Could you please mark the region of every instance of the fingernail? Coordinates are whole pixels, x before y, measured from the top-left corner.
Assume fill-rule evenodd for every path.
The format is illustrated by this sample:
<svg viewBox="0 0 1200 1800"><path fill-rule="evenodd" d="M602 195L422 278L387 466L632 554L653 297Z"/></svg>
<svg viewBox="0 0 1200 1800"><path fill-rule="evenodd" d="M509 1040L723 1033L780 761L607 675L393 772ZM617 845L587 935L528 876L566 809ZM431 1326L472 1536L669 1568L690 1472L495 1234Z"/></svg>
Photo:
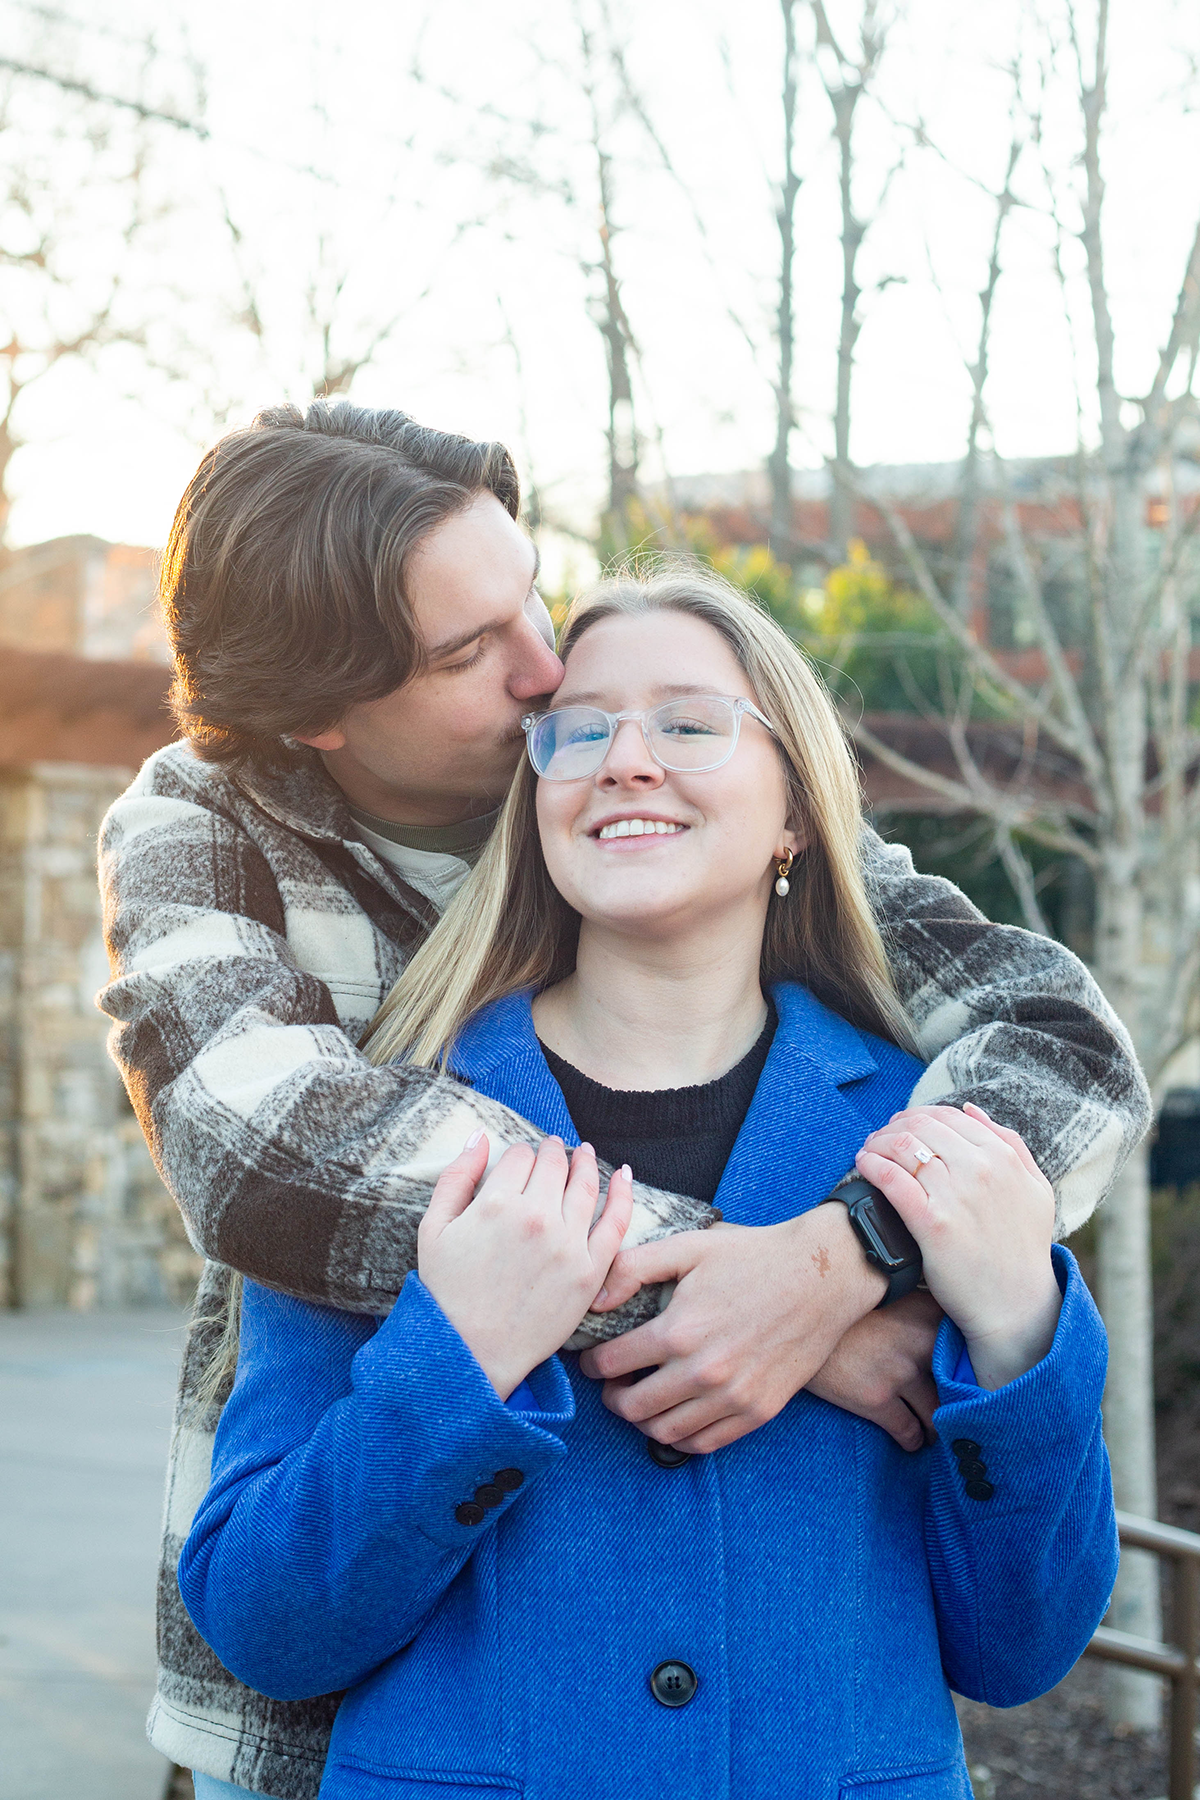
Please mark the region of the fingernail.
<svg viewBox="0 0 1200 1800"><path fill-rule="evenodd" d="M579 1144L579 1149L584 1152L589 1153L594 1156L596 1153L593 1145L588 1142L584 1141Z"/></svg>
<svg viewBox="0 0 1200 1800"><path fill-rule="evenodd" d="M482 1128L478 1128L467 1139L463 1149L469 1150L475 1147L482 1139L484 1134Z"/></svg>
<svg viewBox="0 0 1200 1800"><path fill-rule="evenodd" d="M596 1304L607 1300L608 1295L608 1291L606 1287L602 1287L598 1292L593 1303Z"/></svg>
<svg viewBox="0 0 1200 1800"><path fill-rule="evenodd" d="M621 1166L620 1174L627 1180L632 1182L632 1171L629 1165L626 1163Z"/></svg>

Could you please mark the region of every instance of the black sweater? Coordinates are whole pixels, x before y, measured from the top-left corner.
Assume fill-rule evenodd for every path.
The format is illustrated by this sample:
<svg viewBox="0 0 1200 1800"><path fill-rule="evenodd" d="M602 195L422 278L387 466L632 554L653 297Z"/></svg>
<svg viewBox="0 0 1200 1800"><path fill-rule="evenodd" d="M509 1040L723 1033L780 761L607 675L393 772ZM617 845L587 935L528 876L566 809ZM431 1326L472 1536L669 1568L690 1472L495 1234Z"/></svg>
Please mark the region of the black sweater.
<svg viewBox="0 0 1200 1800"><path fill-rule="evenodd" d="M711 1203L751 1102L778 1024L775 1011L768 1001L768 1020L755 1045L737 1065L716 1081L684 1088L643 1091L613 1090L595 1082L542 1044L547 1064L563 1092L571 1118L582 1140L591 1143L601 1159L615 1167L628 1162L637 1181Z"/></svg>

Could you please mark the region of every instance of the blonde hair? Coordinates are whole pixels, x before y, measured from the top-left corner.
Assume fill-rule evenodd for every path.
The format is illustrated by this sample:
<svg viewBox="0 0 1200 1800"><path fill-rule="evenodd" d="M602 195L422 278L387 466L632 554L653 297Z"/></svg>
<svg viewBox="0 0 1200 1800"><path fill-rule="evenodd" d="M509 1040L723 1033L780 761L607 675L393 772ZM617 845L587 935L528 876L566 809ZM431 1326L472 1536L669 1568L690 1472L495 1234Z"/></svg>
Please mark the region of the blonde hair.
<svg viewBox="0 0 1200 1800"><path fill-rule="evenodd" d="M806 848L796 858L786 899L771 898L762 944L761 980L796 980L848 1021L911 1048L913 1033L892 985L884 947L864 889L860 862L861 802L856 771L830 697L801 651L754 601L700 564L654 574L624 573L604 581L574 604L567 618L561 647L564 658L589 628L604 619L673 611L703 619L729 644L760 706L775 728L786 773L790 822L804 834ZM537 776L526 759L514 780L491 839L477 866L395 985L370 1026L366 1050L373 1063L403 1057L417 1066L443 1066L466 1021L485 1004L526 988L543 989L568 976L574 965L580 919L553 887L541 852L535 806Z"/></svg>

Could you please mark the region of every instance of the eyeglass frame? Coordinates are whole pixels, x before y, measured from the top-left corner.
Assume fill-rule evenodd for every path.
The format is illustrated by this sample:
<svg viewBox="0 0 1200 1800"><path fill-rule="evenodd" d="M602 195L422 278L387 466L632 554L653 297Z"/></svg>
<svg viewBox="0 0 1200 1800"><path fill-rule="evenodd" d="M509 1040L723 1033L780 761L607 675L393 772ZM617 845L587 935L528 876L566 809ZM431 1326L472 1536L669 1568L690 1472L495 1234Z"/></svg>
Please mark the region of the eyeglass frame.
<svg viewBox="0 0 1200 1800"><path fill-rule="evenodd" d="M778 737L776 729L755 704L743 697L713 694L682 695L650 709L625 711L615 715L587 703L548 709L523 716L520 723L526 738L526 751L537 778L565 783L592 779L602 769L615 741L621 723L635 720L639 722L647 752L659 767L670 773L694 774L714 772L732 759L740 739L741 718L747 713L762 724L773 736ZM704 766L672 767L653 749L646 722L656 714L676 706L686 705L689 700L717 700L729 705L734 715L734 728L729 749L718 761ZM602 756L594 769L583 775L551 776L538 770L530 748L530 733L543 720L570 709L591 712L604 718L609 728L609 737Z"/></svg>

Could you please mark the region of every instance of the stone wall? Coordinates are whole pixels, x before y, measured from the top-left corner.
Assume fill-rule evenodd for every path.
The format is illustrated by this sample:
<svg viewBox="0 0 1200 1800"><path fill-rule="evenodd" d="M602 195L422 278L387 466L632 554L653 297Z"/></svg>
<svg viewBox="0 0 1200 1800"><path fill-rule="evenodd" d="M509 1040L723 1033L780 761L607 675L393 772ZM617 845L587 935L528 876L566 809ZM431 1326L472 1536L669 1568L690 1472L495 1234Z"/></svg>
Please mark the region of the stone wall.
<svg viewBox="0 0 1200 1800"><path fill-rule="evenodd" d="M106 1021L93 1004L107 974L95 871L96 837L105 810L131 777L128 769L55 762L0 769L0 1304L23 1306L67 1304L81 1309L185 1299L199 1267L172 1200L159 1180L121 1083L105 1051Z"/></svg>

